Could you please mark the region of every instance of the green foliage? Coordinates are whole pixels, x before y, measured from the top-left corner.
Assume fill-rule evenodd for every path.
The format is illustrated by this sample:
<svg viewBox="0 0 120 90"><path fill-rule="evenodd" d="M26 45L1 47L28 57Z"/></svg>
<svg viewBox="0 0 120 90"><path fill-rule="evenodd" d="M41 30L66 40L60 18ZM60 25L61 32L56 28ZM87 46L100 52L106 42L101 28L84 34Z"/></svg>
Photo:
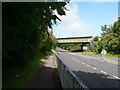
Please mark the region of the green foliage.
<svg viewBox="0 0 120 90"><path fill-rule="evenodd" d="M99 41L99 36L95 36L93 39L93 41Z"/></svg>
<svg viewBox="0 0 120 90"><path fill-rule="evenodd" d="M3 3L3 53L2 53L4 61L13 63L13 59L16 63L16 61L20 61L21 62L26 60L26 58L31 57L35 55L39 52L44 52L48 51L56 44L52 42L55 42L55 40L53 36L49 30L48 32L48 28L52 29L52 25L55 24L57 19L60 20L54 13L54 9L55 10L57 11L59 15L65 15L65 13L63 7L67 4L64 2L57 2L41 3L43 2L35 3L27 3L23 2L17 3L11 2L13 3ZM7 60L9 61L6 61Z"/></svg>
<svg viewBox="0 0 120 90"><path fill-rule="evenodd" d="M4 73L2 85L3 88L22 88L29 87L28 85L30 84L38 73L38 72L43 65L43 64L45 60L45 58L46 58L50 55L52 54L50 53L44 54L43 52L43 54L34 56L35 57L30 58L25 67L22 67L22 64L21 67L17 67L13 68L14 67L8 67L10 68L6 71L3 71ZM17 75L19 76L16 76Z"/></svg>
<svg viewBox="0 0 120 90"><path fill-rule="evenodd" d="M57 46L64 49L71 51L80 51L81 49L81 44L58 44Z"/></svg>
<svg viewBox="0 0 120 90"><path fill-rule="evenodd" d="M55 48L56 42L56 40L52 33L53 32L47 29L51 29L52 31L52 25L57 23L57 20L60 20L54 12L56 10L59 15L65 15L65 8L64 8L67 3L65 2L18 2L5 2L3 3L2 4L2 25L3 30L2 35L2 55L3 63L2 65L4 70L3 75L3 79L4 81L6 77L4 77L6 73L10 68L14 69L17 67L23 67L30 62L33 62L30 59L38 55L42 56L43 54L47 55L46 54L52 51L50 49Z"/></svg>
<svg viewBox="0 0 120 90"><path fill-rule="evenodd" d="M102 26L101 28L103 32L101 35L102 35L101 40L97 42L98 50L100 53L102 49L108 50L106 51L112 54L120 54L120 18L119 16L118 21L114 22L114 24L113 25L109 25L109 27L106 25Z"/></svg>

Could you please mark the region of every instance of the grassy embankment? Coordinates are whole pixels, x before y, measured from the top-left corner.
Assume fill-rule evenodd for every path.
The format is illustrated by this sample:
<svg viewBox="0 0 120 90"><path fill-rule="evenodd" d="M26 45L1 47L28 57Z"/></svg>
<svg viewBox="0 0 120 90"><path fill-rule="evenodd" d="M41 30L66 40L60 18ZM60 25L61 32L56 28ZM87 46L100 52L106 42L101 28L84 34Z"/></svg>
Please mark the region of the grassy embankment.
<svg viewBox="0 0 120 90"><path fill-rule="evenodd" d="M51 52L47 54L42 54L38 56L33 57L35 58L30 58L32 59L28 61L30 62L25 65L27 66L22 67L22 66L18 68L18 67L11 69L10 69L7 71L6 72L4 76L2 88L24 88L31 82L33 77L35 77L38 71L43 65L42 63L43 63L48 56L52 54L52 52Z"/></svg>
<svg viewBox="0 0 120 90"><path fill-rule="evenodd" d="M73 52L77 52L78 50L78 53L81 49L81 47L76 46L74 47L69 49L68 51Z"/></svg>
<svg viewBox="0 0 120 90"><path fill-rule="evenodd" d="M120 58L120 55L117 55L113 54L115 55L107 53L107 54L103 56L107 57L118 58ZM93 55L102 56L104 55L100 54L99 54L95 52L83 52L83 54Z"/></svg>

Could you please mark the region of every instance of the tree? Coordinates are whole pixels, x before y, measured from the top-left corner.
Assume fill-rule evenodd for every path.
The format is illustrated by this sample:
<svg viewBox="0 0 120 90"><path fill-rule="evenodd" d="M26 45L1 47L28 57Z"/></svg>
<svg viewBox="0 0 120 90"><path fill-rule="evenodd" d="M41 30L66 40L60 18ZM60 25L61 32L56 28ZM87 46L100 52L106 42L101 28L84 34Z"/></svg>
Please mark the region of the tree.
<svg viewBox="0 0 120 90"><path fill-rule="evenodd" d="M98 41L99 40L99 36L95 36L93 39L93 41Z"/></svg>
<svg viewBox="0 0 120 90"><path fill-rule="evenodd" d="M108 52L114 54L120 54L120 46L119 48L120 44L120 17L118 17L118 21L114 22L114 24L112 25L106 26L108 25L101 26L102 31L103 31L101 35L102 35L101 39L98 43L98 49L99 53L102 49L106 49L107 51Z"/></svg>
<svg viewBox="0 0 120 90"><path fill-rule="evenodd" d="M60 20L54 12L56 10L59 15L65 15L65 5L68 3L64 2L18 2L4 2L2 5L3 11L2 9L3 27L2 37L3 41L2 45L3 47L2 53L3 61L3 67L16 66L20 65L20 66L25 63L28 62L28 59L34 57L35 55L43 53L42 50L45 53L51 49L54 41L53 36L48 30L48 28L52 29L52 25L57 23L57 20Z"/></svg>

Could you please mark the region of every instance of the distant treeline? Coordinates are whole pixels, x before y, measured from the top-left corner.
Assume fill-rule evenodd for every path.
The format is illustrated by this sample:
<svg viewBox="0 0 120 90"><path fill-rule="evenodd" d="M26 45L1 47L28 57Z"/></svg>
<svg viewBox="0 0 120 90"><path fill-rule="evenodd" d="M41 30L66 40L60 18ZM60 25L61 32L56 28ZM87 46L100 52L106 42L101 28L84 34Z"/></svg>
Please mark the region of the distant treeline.
<svg viewBox="0 0 120 90"><path fill-rule="evenodd" d="M74 52L77 51L81 51L81 44L57 44L57 46L66 50Z"/></svg>

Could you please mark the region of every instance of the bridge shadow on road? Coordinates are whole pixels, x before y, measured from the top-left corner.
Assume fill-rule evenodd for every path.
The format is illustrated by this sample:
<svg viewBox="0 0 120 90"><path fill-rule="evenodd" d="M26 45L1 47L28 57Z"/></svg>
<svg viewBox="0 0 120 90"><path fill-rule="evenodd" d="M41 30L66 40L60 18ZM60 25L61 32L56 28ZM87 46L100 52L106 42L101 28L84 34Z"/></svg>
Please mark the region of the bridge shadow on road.
<svg viewBox="0 0 120 90"><path fill-rule="evenodd" d="M111 78L109 75L107 75L100 73L102 74L98 73L94 73L79 71L73 71L80 79L81 80L83 81L85 85L87 85L90 89L91 90L97 90L95 89L103 90L101 89L108 90L120 90L120 80Z"/></svg>
<svg viewBox="0 0 120 90"><path fill-rule="evenodd" d="M67 51L56 51L59 52L69 52Z"/></svg>

